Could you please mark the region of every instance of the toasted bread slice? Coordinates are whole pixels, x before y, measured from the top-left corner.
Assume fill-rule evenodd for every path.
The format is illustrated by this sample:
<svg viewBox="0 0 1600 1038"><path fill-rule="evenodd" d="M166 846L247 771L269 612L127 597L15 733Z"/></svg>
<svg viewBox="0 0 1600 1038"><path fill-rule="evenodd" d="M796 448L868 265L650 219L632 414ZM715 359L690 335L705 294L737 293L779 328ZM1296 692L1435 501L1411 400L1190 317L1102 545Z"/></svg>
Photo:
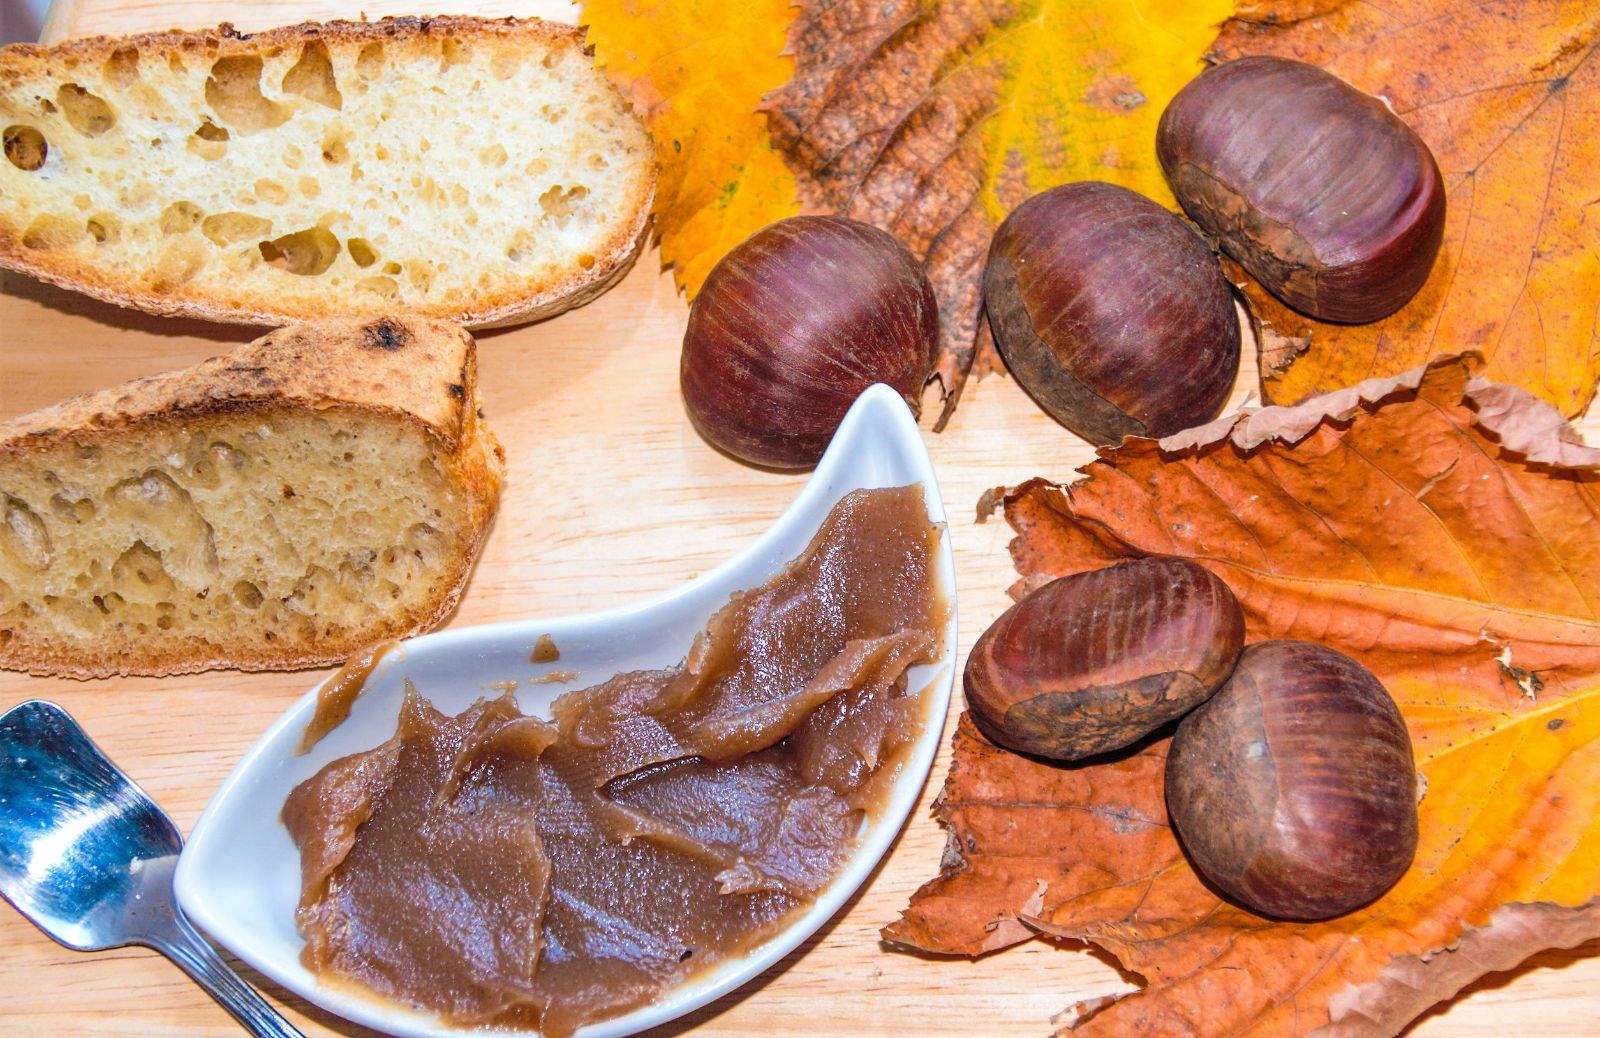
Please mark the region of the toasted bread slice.
<svg viewBox="0 0 1600 1038"><path fill-rule="evenodd" d="M501 450L478 412L474 341L458 327L422 318L338 319L280 329L223 357L73 399L0 425L0 668L82 677L173 674L213 668L288 669L333 663L375 640L424 631L449 613L463 588L497 506L503 470Z"/></svg>
<svg viewBox="0 0 1600 1038"><path fill-rule="evenodd" d="M547 316L594 297L623 275L644 241L656 174L646 131L585 51L579 28L538 21L450 17L298 25L257 34L172 32L0 48L0 264L128 307L223 321L274 325L338 315L424 314L475 327Z"/></svg>

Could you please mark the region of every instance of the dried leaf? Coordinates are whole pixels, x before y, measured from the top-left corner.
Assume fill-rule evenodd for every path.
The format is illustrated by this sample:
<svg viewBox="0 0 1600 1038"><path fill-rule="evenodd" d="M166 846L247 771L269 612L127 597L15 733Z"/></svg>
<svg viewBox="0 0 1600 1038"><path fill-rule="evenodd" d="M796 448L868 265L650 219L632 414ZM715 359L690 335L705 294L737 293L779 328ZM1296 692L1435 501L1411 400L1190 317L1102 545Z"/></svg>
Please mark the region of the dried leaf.
<svg viewBox="0 0 1600 1038"><path fill-rule="evenodd" d="M756 111L764 96L790 78L791 62L782 54L792 11L785 0L588 0L583 7L589 42L614 83L646 119L655 143L660 173L653 215L664 262L673 266L678 285L692 297L718 259L739 242L767 224L799 212L794 176L770 145L765 116Z"/></svg>
<svg viewBox="0 0 1600 1038"><path fill-rule="evenodd" d="M1536 951L1548 948L1573 949L1600 930L1600 901L1592 901L1582 909L1572 910L1545 904L1519 904L1503 906L1493 913L1489 927L1469 929L1454 946L1428 955L1396 956L1373 983L1347 987L1329 1002L1330 1024L1321 1031L1326 1038L1381 1038L1400 1033L1406 1024L1441 999L1451 997L1476 979L1490 973L1510 970Z"/></svg>
<svg viewBox="0 0 1600 1038"><path fill-rule="evenodd" d="M1443 247L1433 274L1418 295L1395 315L1369 326L1320 323L1288 310L1243 274L1237 279L1272 335L1262 359L1265 395L1271 402L1285 402L1422 365L1435 355L1473 350L1487 357L1486 376L1530 390L1572 417L1587 408L1600 373L1600 213L1600 8L1590 0L1532 0L1516 3L1459 4L1451 0L1398 0L1392 3L1251 0L1224 29L1213 50L1223 60L1257 52L1279 54L1317 63L1368 92L1379 95L1429 143L1445 177L1449 210Z"/></svg>
<svg viewBox="0 0 1600 1038"><path fill-rule="evenodd" d="M1092 768L1061 768L998 748L981 736L965 712L956 731L951 770L934 810L950 833L941 876L919 890L901 919L884 930L885 939L936 953L975 955L994 951L1036 936L1035 924L1040 916L1074 900L1132 886L1182 860L1168 834L1161 781L1166 749L1122 756Z"/></svg>
<svg viewBox="0 0 1600 1038"><path fill-rule="evenodd" d="M940 428L954 407L969 369L998 365L980 346L979 277L993 230L1008 211L1027 196L1057 184L1082 179L1108 179L1174 205L1154 156L1155 123L1169 98L1202 68L1198 58L1233 5L1227 0L1022 0L1012 3L972 0L802 0L789 37L795 76L768 101L773 139L795 170L805 205L840 213L887 228L927 263L941 307L942 349L936 371L947 397Z"/></svg>
<svg viewBox="0 0 1600 1038"><path fill-rule="evenodd" d="M1089 1014L1079 1027L1090 1034L1145 1035L1388 1034L1477 976L1552 946L1571 946L1600 932L1600 452L1583 446L1531 395L1472 376L1473 363L1455 357L1394 379L1373 381L1295 408L1268 408L1225 419L1180 441L1133 440L1105 452L1071 488L1033 480L1005 499L1022 587L1133 555L1172 554L1198 559L1230 584L1242 600L1251 637L1318 640L1359 658L1378 674L1403 709L1426 785L1416 863L1396 887L1372 906L1326 924L1273 923L1222 902L1196 879L1167 827L1162 796L1165 738L1118 758L1065 768L997 751L964 723L938 813L950 828L952 856L885 936L930 951L970 954L1025 939L1034 929L1096 942L1149 982L1146 989Z"/></svg>

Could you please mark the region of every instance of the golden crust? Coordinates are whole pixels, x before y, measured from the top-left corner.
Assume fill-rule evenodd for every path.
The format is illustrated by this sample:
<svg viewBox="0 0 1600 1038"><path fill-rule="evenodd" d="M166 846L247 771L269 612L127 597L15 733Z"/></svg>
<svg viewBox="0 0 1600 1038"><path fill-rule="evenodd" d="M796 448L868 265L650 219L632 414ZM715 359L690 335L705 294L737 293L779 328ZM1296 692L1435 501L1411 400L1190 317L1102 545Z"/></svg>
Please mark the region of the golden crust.
<svg viewBox="0 0 1600 1038"><path fill-rule="evenodd" d="M416 50L446 38L491 42L508 48L547 47L583 47L584 29L534 18L487 19L469 16L387 17L377 22L307 22L255 33L238 33L226 22L213 31L168 30L123 37L90 36L53 45L15 44L0 47L0 92L8 91L32 75L69 72L79 64L102 64L120 47L203 55L206 60L249 54L318 38L331 48L357 48L374 41ZM0 265L70 290L81 292L114 304L151 313L250 325L279 325L320 319L334 312L377 317L389 311L381 301L342 300L336 309L260 299L258 293L155 293L104 272L74 256L38 252L22 247L22 230L0 224ZM597 298L624 277L642 250L649 230L657 174L652 164L621 211L629 216L593 252L595 263L543 282L528 280L519 290L443 299L415 312L475 329L507 326L550 317Z"/></svg>
<svg viewBox="0 0 1600 1038"><path fill-rule="evenodd" d="M454 452L465 433L467 393L475 391L475 349L470 334L444 322L414 316L376 319L336 318L278 329L233 351L186 369L161 373L81 396L0 423L0 457L98 431L111 431L148 419L201 419L208 415L263 404L322 407L338 404L391 413L419 422Z"/></svg>
<svg viewBox="0 0 1600 1038"><path fill-rule="evenodd" d="M196 638L192 648L147 649L137 656L89 657L0 641L0 668L84 679L126 675L162 676L221 668L248 670L290 670L335 664L374 641L406 637L430 629L454 611L496 513L504 472L503 451L480 415L474 341L463 329L424 317L390 317L373 320L339 318L277 330L234 351L187 369L153 376L78 397L0 424L0 467L61 443L89 444L135 433L140 426L160 422L202 427L209 417L238 412L339 411L394 418L421 429L440 446L447 479L470 504L460 552L443 563L435 595L417 609L317 642L314 651L288 651L252 642L223 650Z"/></svg>

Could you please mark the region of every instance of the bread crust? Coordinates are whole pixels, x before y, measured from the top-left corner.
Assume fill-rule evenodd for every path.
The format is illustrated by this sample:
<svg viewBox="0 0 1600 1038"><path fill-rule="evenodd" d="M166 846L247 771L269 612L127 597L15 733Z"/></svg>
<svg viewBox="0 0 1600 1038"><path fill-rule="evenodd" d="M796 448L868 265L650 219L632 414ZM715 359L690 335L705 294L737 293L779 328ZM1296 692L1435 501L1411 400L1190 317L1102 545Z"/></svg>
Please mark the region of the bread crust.
<svg viewBox="0 0 1600 1038"><path fill-rule="evenodd" d="M252 642L226 652L195 638L198 651L148 649L138 656L95 657L16 646L17 638L0 644L0 669L87 679L123 675L163 676L222 668L245 670L292 670L336 664L374 641L411 636L434 627L454 611L495 516L504 474L504 454L480 414L474 339L463 329L431 318L409 317L337 318L280 329L229 353L187 369L159 374L81 396L0 424L0 467L65 443L91 445L130 435L139 428L158 423L193 428L223 414L329 410L395 419L418 429L439 446L447 478L469 501L466 530L458 530L465 550L444 562L443 593L415 610L316 644L315 651L287 651Z"/></svg>
<svg viewBox="0 0 1600 1038"><path fill-rule="evenodd" d="M486 19L471 16L387 17L377 22L306 22L255 33L238 33L229 22L205 31L168 30L122 37L90 36L53 45L15 44L0 47L0 92L8 92L31 76L71 70L76 64L103 64L119 47L135 46L142 52L175 52L210 61L229 56L252 55L318 38L330 48L358 49L372 41L417 50L451 38L520 49L532 46L585 48L582 28L531 18ZM594 251L594 266L570 270L548 281L527 281L521 290L477 295L466 301L445 299L412 312L477 329L507 326L547 318L597 298L624 277L646 245L657 174L652 163L623 208L630 215ZM125 307L165 316L192 317L224 323L274 326L320 319L335 310L285 303L266 305L255 294L207 293L204 297L158 294L113 277L74 256L24 248L22 228L0 224L0 266ZM377 317L388 311L380 302L341 306L337 312Z"/></svg>

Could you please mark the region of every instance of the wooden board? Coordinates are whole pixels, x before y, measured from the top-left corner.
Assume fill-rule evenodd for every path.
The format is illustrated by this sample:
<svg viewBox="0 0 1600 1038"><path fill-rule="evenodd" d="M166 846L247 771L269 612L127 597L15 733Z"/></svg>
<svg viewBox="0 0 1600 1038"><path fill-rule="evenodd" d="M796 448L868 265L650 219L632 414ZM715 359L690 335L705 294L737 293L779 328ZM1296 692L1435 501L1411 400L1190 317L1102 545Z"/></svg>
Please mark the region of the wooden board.
<svg viewBox="0 0 1600 1038"><path fill-rule="evenodd" d="M592 305L539 325L484 334L480 357L485 411L508 452L509 475L501 514L453 625L593 610L664 591L714 565L754 539L789 501L804 479L749 470L706 447L684 419L675 376L687 309L651 252L619 287ZM1034 942L976 962L935 960L884 951L876 933L936 869L945 837L927 810L948 766L946 747L907 829L863 892L825 929L763 978L662 1033L692 1032L697 1038L745 1035L1046 1035L1052 1015L1080 997L1128 989L1131 982L1095 953ZM78 715L96 740L188 830L222 778L272 720L323 675L211 673L171 679L76 682L0 674L0 709L32 696L53 699ZM254 336L250 329L142 316L7 273L0 276L0 418L125 379L195 362ZM64 951L10 911L0 910L0 1035L234 1035L238 1029L199 989L153 953L135 949L88 956ZM959 584L962 652L1007 604L1009 530L1003 522L976 523L973 506L983 490L1041 474L1065 480L1093 451L1043 415L1009 378L973 383L947 432L927 435L950 513ZM1543 953L1520 970L1488 978L1424 1019L1415 1036L1593 1035L1600 1007L1600 941L1570 953ZM325 0L267 0L237 5L179 0L62 0L49 15L48 37L208 25L228 19L249 30L306 18L406 13L406 0L341 4ZM363 1033L248 973L310 1035ZM484 0L455 8L501 14L542 5ZM1249 361L1233 396L1238 405L1255 383ZM1590 442L1600 442L1600 419L1583 423ZM566 0L546 0L544 10L572 11Z"/></svg>

